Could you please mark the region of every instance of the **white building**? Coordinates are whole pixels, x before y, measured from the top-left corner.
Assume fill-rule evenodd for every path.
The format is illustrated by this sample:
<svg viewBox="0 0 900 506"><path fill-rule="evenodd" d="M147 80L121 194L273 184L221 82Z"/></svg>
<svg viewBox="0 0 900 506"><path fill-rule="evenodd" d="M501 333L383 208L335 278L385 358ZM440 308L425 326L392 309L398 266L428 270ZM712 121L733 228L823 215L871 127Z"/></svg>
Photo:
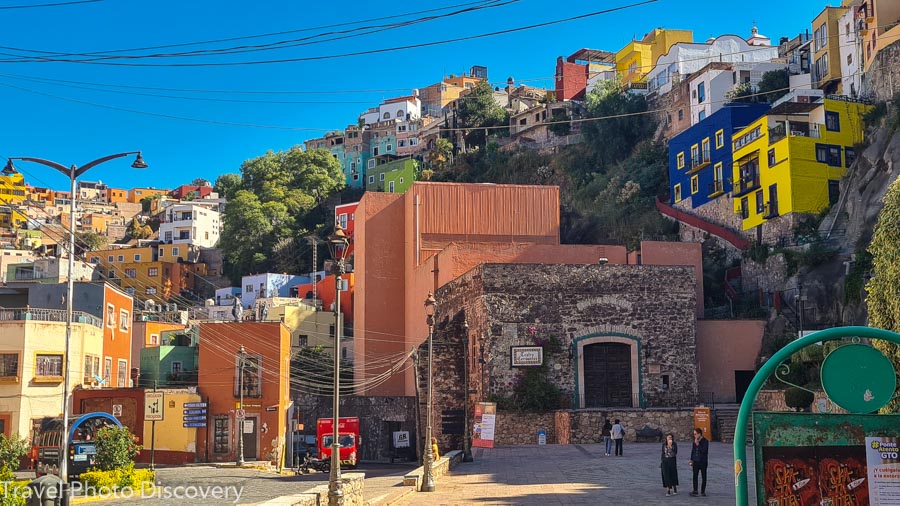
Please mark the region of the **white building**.
<svg viewBox="0 0 900 506"><path fill-rule="evenodd" d="M647 80L650 93L665 94L671 90L673 83L677 83L713 62L740 63L768 62L778 58L778 48L770 46L752 46L743 38L733 35L724 35L703 43L676 43L670 48L669 52L658 59L655 66L648 74Z"/></svg>
<svg viewBox="0 0 900 506"><path fill-rule="evenodd" d="M841 17L838 22L838 32L842 87L843 94L856 98L861 89L862 71L864 61L863 56L863 41L859 33L860 24L857 18L858 6L851 6Z"/></svg>
<svg viewBox="0 0 900 506"><path fill-rule="evenodd" d="M413 95L394 98L385 100L376 108L371 108L359 116L364 121L366 125L370 125L382 121L394 119L404 122L421 118L421 102L418 95L418 90L414 90Z"/></svg>
<svg viewBox="0 0 900 506"><path fill-rule="evenodd" d="M692 76L689 83L691 100L691 124L694 125L713 114L724 106L728 92L739 86L747 84L752 92L756 92L763 75L767 72L787 69L787 64L767 62L723 64L714 61Z"/></svg>
<svg viewBox="0 0 900 506"><path fill-rule="evenodd" d="M174 205L167 207L162 214L159 232L159 240L166 244L188 244L208 248L214 248L218 242L222 225L220 212L203 203L189 202ZM217 203L211 206L217 208Z"/></svg>

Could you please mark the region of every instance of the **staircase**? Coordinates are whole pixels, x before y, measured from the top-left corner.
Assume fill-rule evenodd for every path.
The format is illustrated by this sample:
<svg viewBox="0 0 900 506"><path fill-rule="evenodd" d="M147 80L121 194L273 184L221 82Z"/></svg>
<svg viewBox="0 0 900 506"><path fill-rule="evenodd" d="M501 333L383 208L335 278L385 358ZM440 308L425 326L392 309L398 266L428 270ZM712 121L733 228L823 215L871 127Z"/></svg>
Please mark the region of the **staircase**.
<svg viewBox="0 0 900 506"><path fill-rule="evenodd" d="M734 440L734 433L740 406L737 404L717 404L715 408L716 430L716 440L726 443L732 443ZM747 443L752 442L752 421L748 423L747 432Z"/></svg>

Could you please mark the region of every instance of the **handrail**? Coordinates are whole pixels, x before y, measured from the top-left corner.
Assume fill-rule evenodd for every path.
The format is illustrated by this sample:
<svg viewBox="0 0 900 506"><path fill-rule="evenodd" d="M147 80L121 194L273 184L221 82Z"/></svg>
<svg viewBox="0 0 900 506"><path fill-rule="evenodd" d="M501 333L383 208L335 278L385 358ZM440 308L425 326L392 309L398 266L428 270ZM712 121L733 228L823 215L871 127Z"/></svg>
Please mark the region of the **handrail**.
<svg viewBox="0 0 900 506"><path fill-rule="evenodd" d="M701 218L672 207L664 203L660 197L657 197L656 204L657 209L660 213L694 227L705 231L722 239L727 241L739 249L744 250L748 249L750 245L748 240L720 225L709 222Z"/></svg>
<svg viewBox="0 0 900 506"><path fill-rule="evenodd" d="M66 310L51 309L43 308L0 308L0 321L25 321L30 320L34 321L57 322L66 322ZM73 311L73 322L78 323L86 323L102 329L104 324L101 319L91 314L80 311Z"/></svg>

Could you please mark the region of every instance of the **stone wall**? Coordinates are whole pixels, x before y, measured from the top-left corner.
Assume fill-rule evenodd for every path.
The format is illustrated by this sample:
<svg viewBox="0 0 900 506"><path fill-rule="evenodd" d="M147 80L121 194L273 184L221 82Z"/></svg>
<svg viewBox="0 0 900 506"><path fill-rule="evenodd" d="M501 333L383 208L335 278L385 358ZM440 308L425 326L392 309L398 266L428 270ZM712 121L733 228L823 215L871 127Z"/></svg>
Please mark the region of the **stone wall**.
<svg viewBox="0 0 900 506"><path fill-rule="evenodd" d="M324 484L308 490L302 493L289 496L278 497L271 500L259 503L259 506L317 506L328 504L328 485ZM365 506L364 489L364 483L365 473L342 473L341 477L343 496L343 504L346 506Z"/></svg>
<svg viewBox="0 0 900 506"><path fill-rule="evenodd" d="M769 256L764 263L760 264L749 259L745 259L741 266L741 277L742 291L747 292L755 292L761 290L764 292L772 292L786 290L785 284L788 278L787 271L787 264L783 253L779 253L774 255Z"/></svg>
<svg viewBox="0 0 900 506"><path fill-rule="evenodd" d="M900 92L900 42L896 42L886 47L882 48L873 61L868 71L864 76L862 85L864 96L872 96L877 101L883 101L892 100L894 94Z"/></svg>
<svg viewBox="0 0 900 506"><path fill-rule="evenodd" d="M784 398L784 390L761 390L758 395L754 406L754 410L759 411L782 412L789 412L794 410L786 405ZM813 412L821 412L841 414L847 413L847 411L834 404L827 396L824 391L816 391L814 395L814 400L811 408ZM825 410L819 409L824 406Z"/></svg>
<svg viewBox="0 0 900 506"><path fill-rule="evenodd" d="M526 413L499 411L497 415L495 433L495 445L513 445L538 444L537 431L546 430L548 444L581 444L598 443L603 441L602 427L605 419L613 420L620 419L626 430L626 440L634 442L636 431L646 427L660 430L664 433L672 432L677 440L689 440L693 427L693 409L662 408L649 410L569 410L545 413ZM559 413L568 415L560 418Z"/></svg>
<svg viewBox="0 0 900 506"><path fill-rule="evenodd" d="M546 431L548 445L559 443L557 435L555 412L539 413L499 412L496 419L495 434L495 445L511 445L538 444L537 431L542 430Z"/></svg>

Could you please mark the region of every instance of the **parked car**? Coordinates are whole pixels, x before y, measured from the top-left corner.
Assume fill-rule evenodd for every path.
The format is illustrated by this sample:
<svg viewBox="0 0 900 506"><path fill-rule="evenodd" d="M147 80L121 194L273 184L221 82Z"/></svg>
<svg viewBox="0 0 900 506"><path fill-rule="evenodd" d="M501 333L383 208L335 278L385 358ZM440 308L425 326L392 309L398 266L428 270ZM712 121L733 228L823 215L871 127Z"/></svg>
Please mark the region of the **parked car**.
<svg viewBox="0 0 900 506"><path fill-rule="evenodd" d="M318 458L318 453L316 439L316 434L304 434L300 432L295 432L293 440L293 463L302 462L308 452L311 458Z"/></svg>

